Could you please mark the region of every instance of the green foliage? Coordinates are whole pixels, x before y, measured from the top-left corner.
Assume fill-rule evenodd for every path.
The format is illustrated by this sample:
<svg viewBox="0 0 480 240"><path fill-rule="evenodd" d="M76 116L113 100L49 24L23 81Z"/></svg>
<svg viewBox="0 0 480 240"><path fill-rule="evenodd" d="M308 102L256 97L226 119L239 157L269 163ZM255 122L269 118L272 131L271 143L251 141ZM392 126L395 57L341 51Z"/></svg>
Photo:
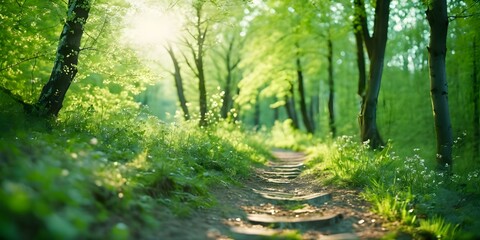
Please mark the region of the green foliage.
<svg viewBox="0 0 480 240"><path fill-rule="evenodd" d="M430 233L436 237L438 239L455 239L458 227L458 225L454 226L448 223L446 223L444 219L440 217L433 217L433 218L425 220L421 220L418 228L419 232L426 232Z"/></svg>
<svg viewBox="0 0 480 240"><path fill-rule="evenodd" d="M10 115L9 111L3 111L0 118L24 122L0 137L0 234L10 239L35 238L54 238L58 239L111 237L117 239L127 239L133 236L148 236L160 222L154 218L158 213L167 211L180 216L188 215L192 209L214 206L215 201L207 189L218 184L228 186L249 175L251 163L264 162L267 156L259 143L253 144L256 140L243 134L237 126L221 125L207 129L200 129L194 124L166 125L142 110L135 104L128 104L128 99L119 99L119 104L125 107L107 109L79 104L74 112L69 106L59 119L49 126L49 132L44 126L28 125L28 116L23 121L20 114ZM111 107L116 105L106 101Z"/></svg>
<svg viewBox="0 0 480 240"><path fill-rule="evenodd" d="M276 120L273 127L269 130L263 129L258 135L258 136L265 139L263 140L268 146L276 148L281 148L299 150L303 150L307 146L311 146L319 141L310 134L305 134L297 130L292 127L292 120L288 119L282 122Z"/></svg>
<svg viewBox="0 0 480 240"><path fill-rule="evenodd" d="M372 203L373 210L382 215L391 221L397 221L415 234L426 234L425 231L445 239L451 239L463 237L468 238L479 235L478 226L473 220L479 211L474 206L478 204L478 197L480 193L476 187L480 182L478 170L460 171L450 176L433 170L426 164L426 160L421 157L418 149L414 149L412 157L402 157L393 152L393 146L391 142L382 151L372 151L368 149L368 144L358 144L349 137L343 136L332 142L323 143L308 149L311 160L308 164L309 168L308 174L321 175L325 181L345 186L365 189L362 196Z"/></svg>

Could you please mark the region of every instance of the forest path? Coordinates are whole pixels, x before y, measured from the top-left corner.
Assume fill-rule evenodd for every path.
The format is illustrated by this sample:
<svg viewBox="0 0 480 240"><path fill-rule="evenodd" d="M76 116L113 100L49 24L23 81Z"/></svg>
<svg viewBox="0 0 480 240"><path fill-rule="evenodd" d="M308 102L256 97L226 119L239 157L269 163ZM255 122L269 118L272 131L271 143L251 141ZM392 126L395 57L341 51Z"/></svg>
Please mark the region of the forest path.
<svg viewBox="0 0 480 240"><path fill-rule="evenodd" d="M381 226L381 219L368 211L368 204L360 199L356 191L320 186L314 183L312 179L307 179L301 175L306 157L303 153L277 149L273 153L274 159L270 160L265 167L256 170L256 177L247 186L261 199L250 199L253 201L241 204L241 208L247 214L242 218L230 218L224 222L230 229L229 236L235 239L263 239L270 237L284 238L294 233L301 234L303 239L365 239L380 238L385 234L385 230Z"/></svg>
<svg viewBox="0 0 480 240"><path fill-rule="evenodd" d="M305 168L303 164L306 160L306 156L302 153L276 149L272 151L275 158L270 160L266 165L255 169L255 174L238 186L219 186L211 190L217 201L217 205L211 208L196 211L184 218L173 218L169 215L165 215L163 227L153 239L214 239L218 240L237 239L291 239L289 234L296 233L301 234L303 239L379 239L387 233L387 229L383 228L383 219L370 211L370 205L359 196L359 191L331 186L321 186L317 180L305 176L301 174Z"/></svg>

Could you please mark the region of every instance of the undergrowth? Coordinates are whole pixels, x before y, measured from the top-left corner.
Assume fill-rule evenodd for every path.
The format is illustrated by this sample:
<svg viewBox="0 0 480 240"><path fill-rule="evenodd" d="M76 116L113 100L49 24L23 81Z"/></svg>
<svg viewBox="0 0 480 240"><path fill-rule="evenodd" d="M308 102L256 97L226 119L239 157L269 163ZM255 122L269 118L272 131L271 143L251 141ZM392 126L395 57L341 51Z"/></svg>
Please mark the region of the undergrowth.
<svg viewBox="0 0 480 240"><path fill-rule="evenodd" d="M268 155L258 142L241 131L237 126L219 122L211 127L201 129L194 123L167 124L133 106L106 112L86 107L67 108L57 121L44 121L26 116L16 106L9 105L0 112L0 120L10 120L2 123L2 134L0 138L0 237L8 239L81 239L102 238L113 239L146 238L162 227L159 218L169 212L174 216L187 216L194 209L212 207L216 201L209 192L209 188L220 185L229 186L248 176L251 165L264 162Z"/></svg>
<svg viewBox="0 0 480 240"><path fill-rule="evenodd" d="M291 118L283 121L276 121L271 129L261 129L257 132L256 137L262 139L264 144L272 148L277 148L290 149L298 151L303 151L309 146L316 145L320 141L311 134L306 134L299 131L293 128Z"/></svg>
<svg viewBox="0 0 480 240"><path fill-rule="evenodd" d="M327 183L363 189L362 193L363 197L372 203L373 210L381 215L390 222L401 222L401 231L409 232L413 238L440 239L475 239L480 237L479 222L474 220L480 214L479 203L480 192L478 188L480 184L479 170L473 168L467 172L458 170L451 175L436 171L429 167L426 160L419 153L419 149L414 149L412 156L398 156L394 151L393 143L389 143L381 150L374 151L368 148L368 143L360 144L351 137L343 136L336 139L308 148L310 158L308 174L319 176Z"/></svg>

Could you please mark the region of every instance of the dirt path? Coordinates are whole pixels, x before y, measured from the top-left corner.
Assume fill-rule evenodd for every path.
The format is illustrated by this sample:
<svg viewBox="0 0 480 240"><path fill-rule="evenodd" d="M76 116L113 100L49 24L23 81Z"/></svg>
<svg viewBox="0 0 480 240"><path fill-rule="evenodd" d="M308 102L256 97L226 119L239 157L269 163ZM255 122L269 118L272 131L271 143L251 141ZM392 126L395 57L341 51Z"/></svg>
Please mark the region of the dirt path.
<svg viewBox="0 0 480 240"><path fill-rule="evenodd" d="M353 190L338 189L330 186L319 186L312 180L304 177L300 174L304 168L305 155L301 153L282 150L277 150L273 152L276 159L271 160L266 167L256 170L256 174L246 182L245 187L225 188L214 189L214 193L218 200L218 204L215 208L197 212L186 219L170 221L158 237L165 239L261 239L271 236L286 236L293 233L305 239L378 239L386 234L386 230L382 226L382 219L369 211L369 205L358 196L358 192Z"/></svg>

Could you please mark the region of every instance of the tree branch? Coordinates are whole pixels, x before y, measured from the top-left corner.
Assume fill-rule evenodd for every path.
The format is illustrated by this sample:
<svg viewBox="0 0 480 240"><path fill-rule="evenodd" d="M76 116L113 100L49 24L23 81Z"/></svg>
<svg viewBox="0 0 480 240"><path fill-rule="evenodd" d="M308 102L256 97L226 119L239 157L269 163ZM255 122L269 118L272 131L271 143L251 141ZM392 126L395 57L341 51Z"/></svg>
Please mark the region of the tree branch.
<svg viewBox="0 0 480 240"><path fill-rule="evenodd" d="M37 59L40 57L44 57L48 55L46 53L44 54L38 54L31 57L25 58L20 60L19 62L11 64L5 67L1 68L0 67L0 72L1 72L14 67L26 62Z"/></svg>
<svg viewBox="0 0 480 240"><path fill-rule="evenodd" d="M22 97L12 92L8 89L2 86L0 86L0 91L4 93L8 96L13 100L18 103L21 104L26 112L31 112L34 106L32 104L28 103L25 102L22 98Z"/></svg>

